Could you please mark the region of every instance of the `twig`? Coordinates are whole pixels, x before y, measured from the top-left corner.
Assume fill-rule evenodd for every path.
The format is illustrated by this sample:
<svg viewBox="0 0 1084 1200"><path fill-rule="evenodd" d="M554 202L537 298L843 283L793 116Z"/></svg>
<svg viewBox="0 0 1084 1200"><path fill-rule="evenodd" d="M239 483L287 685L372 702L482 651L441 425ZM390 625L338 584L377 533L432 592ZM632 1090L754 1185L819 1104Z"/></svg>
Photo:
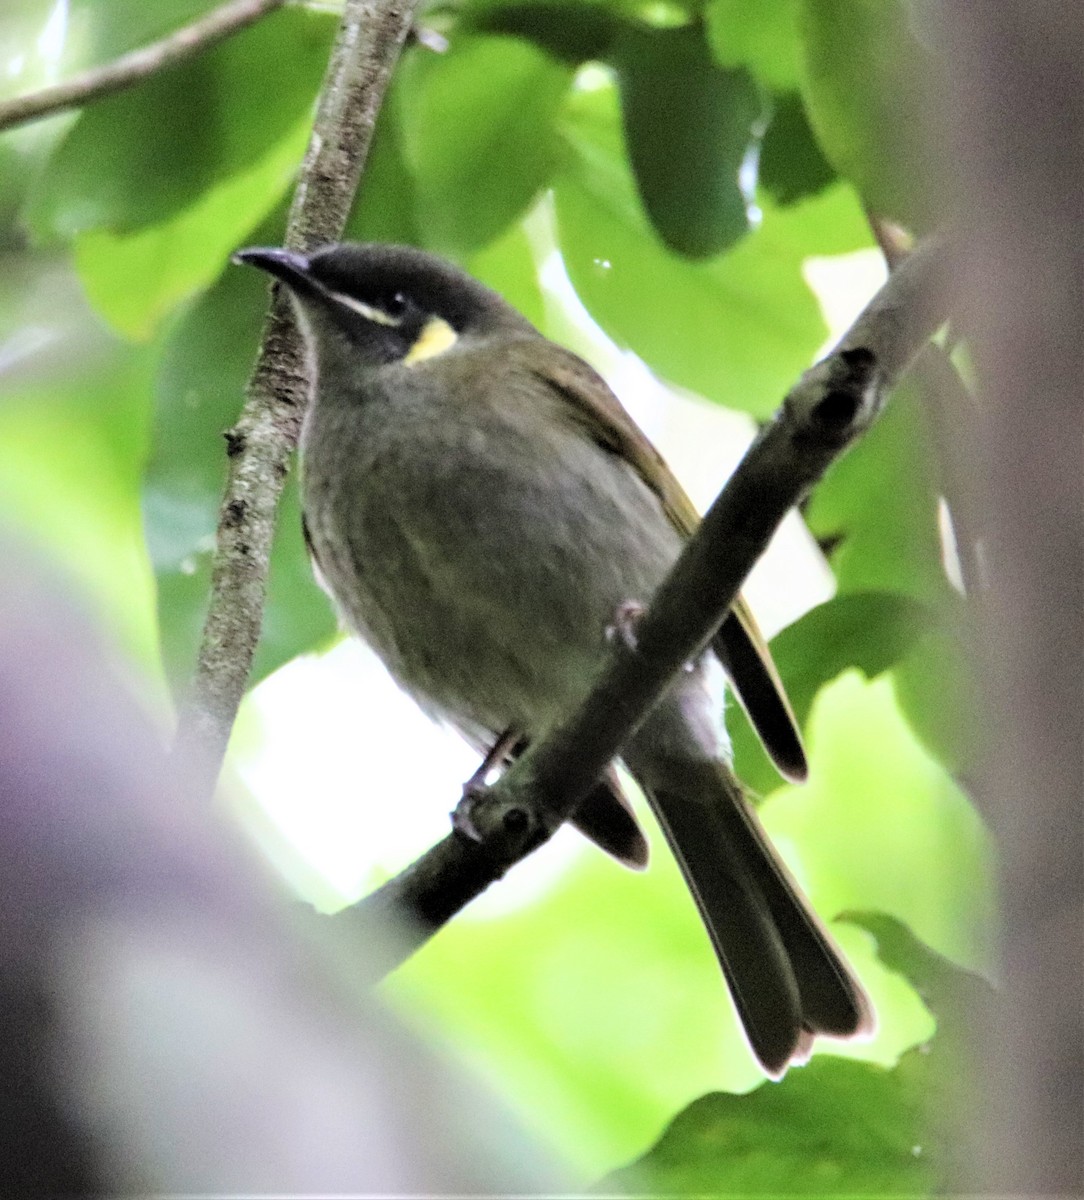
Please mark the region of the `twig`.
<svg viewBox="0 0 1084 1200"><path fill-rule="evenodd" d="M948 508L963 589L967 597L978 598L988 587L990 582L983 555L986 538L984 514L977 498L981 491L977 477L979 464L989 461L982 449L988 437L985 416L947 351L941 346L931 343L914 362L912 374L924 399L937 451L941 490Z"/></svg>
<svg viewBox="0 0 1084 1200"><path fill-rule="evenodd" d="M181 712L174 753L184 761L195 784L209 791L217 777L236 714L244 693L260 631L276 511L308 396L308 375L303 346L285 300L276 287L240 420L227 436L230 470L219 519L209 607L190 696ZM322 87L312 134L289 216L284 244L300 251L341 237L386 88L411 23L418 0L345 0L341 24Z"/></svg>
<svg viewBox="0 0 1084 1200"><path fill-rule="evenodd" d="M943 493L949 510L962 582L967 596L977 596L988 583L982 560L983 527L981 511L974 498L979 493L974 464L988 460L976 448L985 435L984 423L975 401L946 349L931 343L925 347L912 366L912 374L924 399L926 411L935 435ZM913 243L907 231L867 209L867 220L890 271L897 269L912 251Z"/></svg>
<svg viewBox="0 0 1084 1200"><path fill-rule="evenodd" d="M379 969L392 969L462 907L549 836L570 813L649 711L674 675L708 643L782 519L850 443L866 431L879 414L893 385L946 317L949 268L945 243L933 238L919 246L893 274L833 352L801 378L735 471L636 627L636 647L618 641L590 695L572 716L529 750L494 785L471 802L470 821L483 840L473 844L453 832L408 869L338 919L370 929L370 923L397 914L402 927L397 961L382 960Z"/></svg>
<svg viewBox="0 0 1084 1200"><path fill-rule="evenodd" d="M286 0L231 0L156 42L124 55L110 63L87 70L70 80L0 104L0 132L109 96L133 86L151 75L208 49L281 7Z"/></svg>

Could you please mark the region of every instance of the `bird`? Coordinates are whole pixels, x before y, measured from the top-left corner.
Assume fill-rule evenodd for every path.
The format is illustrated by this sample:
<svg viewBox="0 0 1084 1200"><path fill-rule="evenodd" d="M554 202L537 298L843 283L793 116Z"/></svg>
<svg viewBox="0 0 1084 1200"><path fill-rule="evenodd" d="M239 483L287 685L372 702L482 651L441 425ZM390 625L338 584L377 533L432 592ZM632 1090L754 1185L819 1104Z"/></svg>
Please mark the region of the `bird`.
<svg viewBox="0 0 1084 1200"><path fill-rule="evenodd" d="M411 246L336 242L305 253L271 246L238 251L233 260L263 270L288 289L315 380L300 437L303 530L316 573L347 627L375 650L401 688L429 715L458 729L485 757L484 770L520 753L584 698L599 670L616 614L647 605L698 523L697 511L664 461L599 374L578 355L548 339L502 297L447 260ZM752 1053L771 1079L808 1058L816 1037L846 1039L869 1035L876 1021L866 992L770 841L732 769L723 712L728 681L782 775L800 781L808 771L801 735L771 654L745 601L739 597L708 648L684 669L621 751L621 759L647 798L700 912ZM647 865L648 844L612 766L569 818L582 833L631 868Z"/></svg>

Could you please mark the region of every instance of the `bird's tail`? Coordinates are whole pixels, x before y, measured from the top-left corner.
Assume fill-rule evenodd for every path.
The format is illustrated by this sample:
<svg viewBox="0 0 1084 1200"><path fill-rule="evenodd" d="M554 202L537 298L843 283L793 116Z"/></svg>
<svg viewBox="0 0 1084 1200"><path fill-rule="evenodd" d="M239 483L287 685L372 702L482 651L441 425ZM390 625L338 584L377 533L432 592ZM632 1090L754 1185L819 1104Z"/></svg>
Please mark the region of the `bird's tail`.
<svg viewBox="0 0 1084 1200"><path fill-rule="evenodd" d="M806 1059L816 1034L847 1038L873 1030L873 1011L866 994L769 841L731 770L722 762L680 760L650 771L651 779L642 783L707 927L751 1047L769 1076L781 1077L789 1063Z"/></svg>

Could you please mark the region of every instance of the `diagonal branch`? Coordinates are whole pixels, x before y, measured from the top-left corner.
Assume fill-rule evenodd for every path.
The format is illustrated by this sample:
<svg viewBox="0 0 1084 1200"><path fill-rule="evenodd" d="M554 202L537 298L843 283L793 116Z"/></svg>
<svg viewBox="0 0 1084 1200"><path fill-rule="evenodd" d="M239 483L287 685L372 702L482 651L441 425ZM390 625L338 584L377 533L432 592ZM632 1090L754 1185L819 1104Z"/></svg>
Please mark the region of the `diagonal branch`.
<svg viewBox="0 0 1084 1200"><path fill-rule="evenodd" d="M112 62L87 70L70 80L0 104L0 132L104 98L131 87L159 71L201 53L283 6L286 0L231 0L158 41L124 55Z"/></svg>
<svg viewBox="0 0 1084 1200"><path fill-rule="evenodd" d="M190 696L181 713L174 753L184 761L195 786L209 792L217 778L236 714L247 683L260 630L277 506L297 438L310 387L304 350L286 301L276 287L242 414L227 436L229 474L219 519L209 607ZM411 25L418 0L345 0L342 20L320 94L314 126L289 215L285 246L304 251L342 236L387 85Z"/></svg>
<svg viewBox="0 0 1084 1200"><path fill-rule="evenodd" d="M803 375L729 480L636 627L636 646L617 641L594 687L579 709L530 750L490 788L471 797L470 824L482 838L475 843L454 831L394 879L337 919L370 929L396 918L401 934L396 948L365 967L375 976L399 964L459 910L546 839L574 809L681 668L708 643L782 519L854 440L866 432L880 413L894 384L947 316L949 265L945 243L935 238L923 243L896 269L833 352Z"/></svg>

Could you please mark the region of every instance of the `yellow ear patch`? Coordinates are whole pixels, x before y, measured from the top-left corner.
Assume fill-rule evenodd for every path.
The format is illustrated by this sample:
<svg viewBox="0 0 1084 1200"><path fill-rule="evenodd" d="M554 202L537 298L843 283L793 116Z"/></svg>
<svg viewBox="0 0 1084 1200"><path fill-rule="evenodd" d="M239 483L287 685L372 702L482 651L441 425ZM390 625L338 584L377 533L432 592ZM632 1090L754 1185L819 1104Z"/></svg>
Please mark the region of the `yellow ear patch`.
<svg viewBox="0 0 1084 1200"><path fill-rule="evenodd" d="M453 346L458 339L458 335L451 325L440 316L431 316L425 323L412 347L402 360L405 365L410 366L422 361L438 356Z"/></svg>

